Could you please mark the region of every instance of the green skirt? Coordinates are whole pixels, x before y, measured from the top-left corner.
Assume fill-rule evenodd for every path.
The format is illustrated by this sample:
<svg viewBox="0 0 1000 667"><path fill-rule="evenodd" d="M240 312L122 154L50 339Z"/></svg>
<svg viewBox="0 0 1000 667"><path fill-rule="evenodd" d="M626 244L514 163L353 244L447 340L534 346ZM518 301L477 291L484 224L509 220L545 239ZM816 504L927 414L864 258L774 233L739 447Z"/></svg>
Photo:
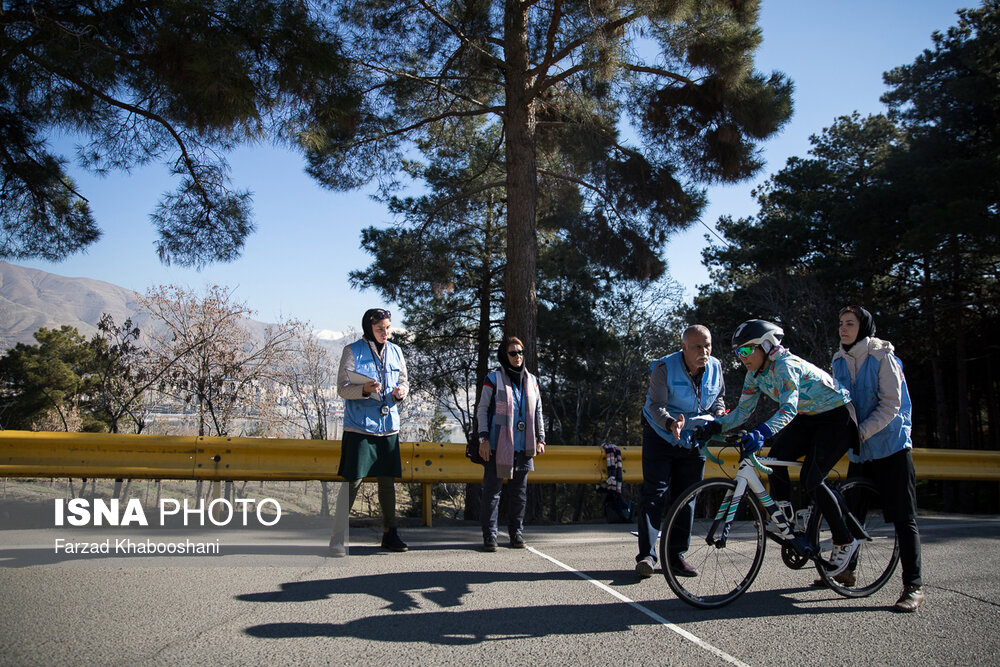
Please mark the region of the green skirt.
<svg viewBox="0 0 1000 667"><path fill-rule="evenodd" d="M401 461L397 434L382 436L345 431L342 438L341 453L338 475L349 481L372 477L401 477Z"/></svg>

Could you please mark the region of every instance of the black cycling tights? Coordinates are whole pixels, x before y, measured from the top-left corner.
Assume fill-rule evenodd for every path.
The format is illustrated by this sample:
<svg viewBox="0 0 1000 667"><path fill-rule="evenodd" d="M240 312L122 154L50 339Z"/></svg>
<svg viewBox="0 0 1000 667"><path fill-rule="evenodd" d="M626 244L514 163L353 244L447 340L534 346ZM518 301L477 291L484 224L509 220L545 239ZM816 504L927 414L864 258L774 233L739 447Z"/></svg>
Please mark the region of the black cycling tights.
<svg viewBox="0 0 1000 667"><path fill-rule="evenodd" d="M781 460L797 460L804 457L800 480L809 496L815 500L831 529L833 539L836 544L843 544L851 541L852 537L845 524L839 503L832 491L825 483L828 473L858 440L858 431L847 407L841 406L830 411L814 415L797 414L789 424L779 431L772 441L769 456ZM772 498L776 500L791 500L791 485L787 467L776 467L769 477Z"/></svg>

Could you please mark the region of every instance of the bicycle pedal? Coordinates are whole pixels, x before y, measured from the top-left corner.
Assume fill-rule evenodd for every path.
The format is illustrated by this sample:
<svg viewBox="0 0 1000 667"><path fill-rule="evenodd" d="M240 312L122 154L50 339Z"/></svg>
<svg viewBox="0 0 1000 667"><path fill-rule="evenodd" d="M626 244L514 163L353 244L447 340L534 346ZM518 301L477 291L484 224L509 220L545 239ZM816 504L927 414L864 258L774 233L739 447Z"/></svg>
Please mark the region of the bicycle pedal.
<svg viewBox="0 0 1000 667"><path fill-rule="evenodd" d="M816 555L818 551L815 546L808 542L804 536L800 535L797 535L791 539L785 541L799 557L811 558Z"/></svg>

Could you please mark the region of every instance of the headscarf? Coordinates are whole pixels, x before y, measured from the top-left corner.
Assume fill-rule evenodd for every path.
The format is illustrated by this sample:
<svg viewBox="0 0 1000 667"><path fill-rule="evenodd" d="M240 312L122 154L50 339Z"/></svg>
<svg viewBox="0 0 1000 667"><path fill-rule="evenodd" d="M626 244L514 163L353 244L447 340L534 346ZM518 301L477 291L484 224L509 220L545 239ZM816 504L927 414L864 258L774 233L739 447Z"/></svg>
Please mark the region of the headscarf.
<svg viewBox="0 0 1000 667"><path fill-rule="evenodd" d="M859 330L858 335L854 342L850 344L845 344L841 343L841 346L846 353L862 339L874 336L876 329L873 318L869 311L862 307L857 305L850 305L841 309L840 316L847 312L854 314L859 319Z"/></svg>
<svg viewBox="0 0 1000 667"><path fill-rule="evenodd" d="M514 367L507 356L507 348L514 344L519 344L523 349L523 343L515 337L505 337L498 351L498 359L505 373L497 375L493 422L499 429L496 450L496 458L497 476L502 479L510 479L513 473L514 459L514 425L518 418L516 404L514 398L513 386L520 387L523 392L521 400L525 425L525 454L529 457L535 456L536 450L535 410L537 399L537 381L526 371L523 356L520 368Z"/></svg>
<svg viewBox="0 0 1000 667"><path fill-rule="evenodd" d="M384 319L391 319L391 315L390 311L380 308L368 309L363 315L362 324L363 338L375 345L377 352L381 354L384 344L379 343L375 338L373 332L373 324Z"/></svg>
<svg viewBox="0 0 1000 667"><path fill-rule="evenodd" d="M513 366L507 353L507 349L513 344L517 343L524 347L520 341L514 337L505 337L498 348L497 355L498 360L501 366L512 383L518 386L522 386L523 377L525 366L525 358L522 356L522 362L520 367Z"/></svg>

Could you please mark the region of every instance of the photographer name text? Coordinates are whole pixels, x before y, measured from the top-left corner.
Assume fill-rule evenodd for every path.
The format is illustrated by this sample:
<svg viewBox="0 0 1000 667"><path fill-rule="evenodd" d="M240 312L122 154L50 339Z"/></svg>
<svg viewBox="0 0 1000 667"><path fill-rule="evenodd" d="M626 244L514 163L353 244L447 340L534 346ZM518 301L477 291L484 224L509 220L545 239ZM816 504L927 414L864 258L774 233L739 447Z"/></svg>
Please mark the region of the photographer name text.
<svg viewBox="0 0 1000 667"><path fill-rule="evenodd" d="M82 555L118 555L183 554L217 555L221 552L219 540L212 542L196 542L189 540L170 542L156 542L149 540L133 540L129 538L112 539L108 538L102 541L90 542L80 542L57 538L54 543L55 553Z"/></svg>

